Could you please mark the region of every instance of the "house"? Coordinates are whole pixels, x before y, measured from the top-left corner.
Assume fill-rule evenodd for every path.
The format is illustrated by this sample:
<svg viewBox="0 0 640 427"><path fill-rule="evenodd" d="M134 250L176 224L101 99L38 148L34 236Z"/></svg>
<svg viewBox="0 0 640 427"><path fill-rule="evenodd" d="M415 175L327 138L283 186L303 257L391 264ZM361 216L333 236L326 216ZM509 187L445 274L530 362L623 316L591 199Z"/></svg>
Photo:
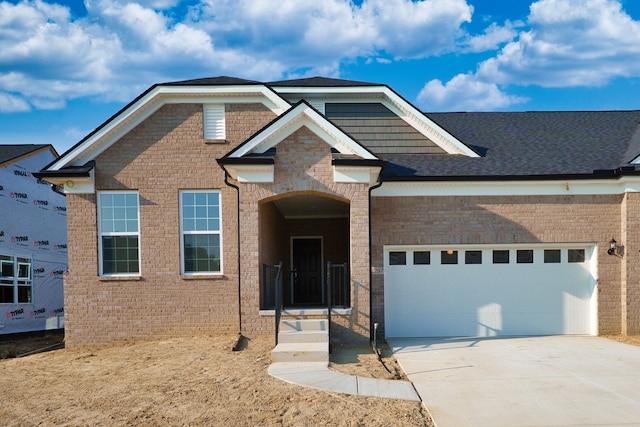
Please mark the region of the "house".
<svg viewBox="0 0 640 427"><path fill-rule="evenodd" d="M640 215L640 126L640 111L483 113L423 113L386 85L318 77L263 83L224 76L160 84L151 87L40 172L37 176L61 187L67 196L70 273L64 277L67 345L74 346L202 333L274 334L281 299L285 316L325 317L331 304L332 340L367 341L376 332L385 336L477 336L630 333L640 332L640 236L636 231Z"/></svg>
<svg viewBox="0 0 640 427"><path fill-rule="evenodd" d="M59 157L52 145L39 145L22 144L18 145L0 145L0 334L6 334L64 328L63 275L67 268L66 202L63 194L53 192L49 183L33 176L32 172L37 171Z"/></svg>

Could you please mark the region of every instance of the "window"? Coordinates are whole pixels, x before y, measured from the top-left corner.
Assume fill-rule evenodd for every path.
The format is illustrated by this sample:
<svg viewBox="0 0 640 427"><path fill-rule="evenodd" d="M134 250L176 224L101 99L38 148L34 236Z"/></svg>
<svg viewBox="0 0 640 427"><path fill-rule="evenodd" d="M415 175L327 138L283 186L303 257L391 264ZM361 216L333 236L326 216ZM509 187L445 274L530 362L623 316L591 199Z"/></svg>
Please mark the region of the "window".
<svg viewBox="0 0 640 427"><path fill-rule="evenodd" d="M222 273L221 246L221 218L220 191L183 191L181 195L180 203L181 207L181 232L182 274Z"/></svg>
<svg viewBox="0 0 640 427"><path fill-rule="evenodd" d="M446 265L457 264L458 262L458 251L449 250L447 251L441 251L441 263L442 265Z"/></svg>
<svg viewBox="0 0 640 427"><path fill-rule="evenodd" d="M544 263L560 263L561 261L561 251L559 250L544 250Z"/></svg>
<svg viewBox="0 0 640 427"><path fill-rule="evenodd" d="M99 216L100 238L100 275L136 275L140 273L139 245L139 201L138 192L105 192L99 193Z"/></svg>
<svg viewBox="0 0 640 427"><path fill-rule="evenodd" d="M533 263L533 250L517 250L517 263Z"/></svg>
<svg viewBox="0 0 640 427"><path fill-rule="evenodd" d="M496 264L509 264L510 260L509 254L509 250L493 250L493 263Z"/></svg>
<svg viewBox="0 0 640 427"><path fill-rule="evenodd" d="M208 140L224 140L226 137L225 114L225 104L207 104L203 106L204 128L204 138Z"/></svg>
<svg viewBox="0 0 640 427"><path fill-rule="evenodd" d="M389 252L389 265L406 265L406 252Z"/></svg>
<svg viewBox="0 0 640 427"><path fill-rule="evenodd" d="M580 263L585 262L585 250L583 249L569 249L568 252L568 262L571 263Z"/></svg>
<svg viewBox="0 0 640 427"><path fill-rule="evenodd" d="M470 251L465 251L465 264L482 264L482 251L477 250L474 250Z"/></svg>
<svg viewBox="0 0 640 427"><path fill-rule="evenodd" d="M32 263L31 259L9 256L0 255L0 303L30 303L33 301L32 290Z"/></svg>
<svg viewBox="0 0 640 427"><path fill-rule="evenodd" d="M414 265L429 265L430 263L430 252L428 251L415 251L413 254Z"/></svg>

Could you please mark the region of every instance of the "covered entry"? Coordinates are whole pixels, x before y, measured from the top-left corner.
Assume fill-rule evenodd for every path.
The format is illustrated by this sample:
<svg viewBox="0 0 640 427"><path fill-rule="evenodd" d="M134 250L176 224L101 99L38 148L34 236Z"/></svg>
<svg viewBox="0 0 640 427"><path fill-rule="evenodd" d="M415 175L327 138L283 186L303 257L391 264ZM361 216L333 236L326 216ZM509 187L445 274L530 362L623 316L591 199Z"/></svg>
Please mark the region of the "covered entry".
<svg viewBox="0 0 640 427"><path fill-rule="evenodd" d="M281 277L282 294L284 306L292 308L322 307L327 305L327 276L331 276L332 305L348 307L350 303L348 273L350 246L349 202L317 193L304 193L291 195L262 203L260 207L260 259L263 266L277 265L282 262ZM275 273L265 268L261 280L261 309L271 309L275 304ZM327 271L327 264L332 264L331 271Z"/></svg>
<svg viewBox="0 0 640 427"><path fill-rule="evenodd" d="M435 246L415 247L393 246L385 248L384 288L385 292L385 336L390 337L496 336L575 334L596 334L596 302L595 247L582 245L546 245L535 244L503 246Z"/></svg>

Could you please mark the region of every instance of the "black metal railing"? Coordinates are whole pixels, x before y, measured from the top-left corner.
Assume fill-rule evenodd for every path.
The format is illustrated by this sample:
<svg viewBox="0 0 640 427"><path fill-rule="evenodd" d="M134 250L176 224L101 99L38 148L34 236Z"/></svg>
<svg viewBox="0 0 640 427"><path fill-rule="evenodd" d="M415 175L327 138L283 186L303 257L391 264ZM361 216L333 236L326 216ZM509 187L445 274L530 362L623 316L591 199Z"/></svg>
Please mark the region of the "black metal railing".
<svg viewBox="0 0 640 427"><path fill-rule="evenodd" d="M350 288L348 266L346 263L338 264L327 262L327 300L330 301L333 307L342 307L346 308L350 306Z"/></svg>
<svg viewBox="0 0 640 427"><path fill-rule="evenodd" d="M263 264L263 309L275 309L275 344L278 345L278 338L279 326L283 305L283 288L282 261L278 264L271 265L269 264Z"/></svg>

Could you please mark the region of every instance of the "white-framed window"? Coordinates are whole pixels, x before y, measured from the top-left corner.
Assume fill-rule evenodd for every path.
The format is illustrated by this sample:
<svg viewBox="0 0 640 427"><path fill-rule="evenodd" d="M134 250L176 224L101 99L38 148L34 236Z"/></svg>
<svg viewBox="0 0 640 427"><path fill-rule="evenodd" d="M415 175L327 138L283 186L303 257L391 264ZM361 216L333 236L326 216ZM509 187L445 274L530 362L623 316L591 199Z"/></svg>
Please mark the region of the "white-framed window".
<svg viewBox="0 0 640 427"><path fill-rule="evenodd" d="M33 303L32 268L32 259L4 255L0 255L0 303Z"/></svg>
<svg viewBox="0 0 640 427"><path fill-rule="evenodd" d="M181 240L181 272L186 275L203 274L222 274L222 252L221 195L219 190L184 190L180 192Z"/></svg>
<svg viewBox="0 0 640 427"><path fill-rule="evenodd" d="M204 138L208 140L224 140L226 137L225 110L225 104L203 104L203 116Z"/></svg>
<svg viewBox="0 0 640 427"><path fill-rule="evenodd" d="M139 197L137 191L105 191L98 193L99 248L100 256L100 275L106 276L125 275L140 275L140 250L139 215Z"/></svg>

